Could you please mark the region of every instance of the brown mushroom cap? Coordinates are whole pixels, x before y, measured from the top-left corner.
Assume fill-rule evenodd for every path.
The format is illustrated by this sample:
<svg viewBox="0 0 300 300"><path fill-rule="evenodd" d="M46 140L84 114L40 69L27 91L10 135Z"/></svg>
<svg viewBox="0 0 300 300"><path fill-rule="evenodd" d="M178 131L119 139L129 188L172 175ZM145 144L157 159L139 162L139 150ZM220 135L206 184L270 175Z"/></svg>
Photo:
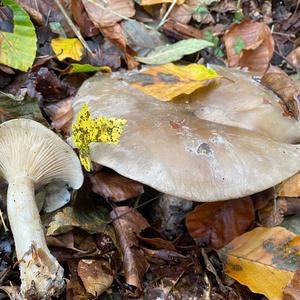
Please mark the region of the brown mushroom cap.
<svg viewBox="0 0 300 300"><path fill-rule="evenodd" d="M0 127L0 175L5 178L8 182L15 177L27 176L33 179L37 186L46 184L54 180L64 182L74 189L78 189L81 185L83 181L83 177L80 164L76 155L69 145L62 141L56 134L37 122L25 119L14 119L1 124Z"/></svg>
<svg viewBox="0 0 300 300"><path fill-rule="evenodd" d="M75 118L84 103L88 104L91 113L94 118L101 116L123 118L128 120L118 146L101 143L92 143L91 148L91 160L111 168L125 176L146 184L162 192L191 200L208 202L242 197L269 188L297 172L300 167L300 147L277 142L265 136L260 135L253 131L199 119L196 108L192 108L191 104L159 102L155 99L136 90L124 81L109 77L95 77L86 81L81 88L74 102Z"/></svg>

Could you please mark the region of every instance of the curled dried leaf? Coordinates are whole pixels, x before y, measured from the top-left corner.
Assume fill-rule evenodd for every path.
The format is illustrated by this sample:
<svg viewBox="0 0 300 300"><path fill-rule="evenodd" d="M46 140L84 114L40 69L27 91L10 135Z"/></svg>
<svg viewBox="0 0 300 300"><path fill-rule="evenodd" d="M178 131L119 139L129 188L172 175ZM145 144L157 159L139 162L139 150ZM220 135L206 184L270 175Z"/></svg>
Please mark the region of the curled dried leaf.
<svg viewBox="0 0 300 300"><path fill-rule="evenodd" d="M248 67L252 71L260 73L264 73L268 67L274 51L274 41L269 27L264 23L257 22L250 20L246 20L241 23L232 25L229 29L224 38L228 61L230 67Z"/></svg>

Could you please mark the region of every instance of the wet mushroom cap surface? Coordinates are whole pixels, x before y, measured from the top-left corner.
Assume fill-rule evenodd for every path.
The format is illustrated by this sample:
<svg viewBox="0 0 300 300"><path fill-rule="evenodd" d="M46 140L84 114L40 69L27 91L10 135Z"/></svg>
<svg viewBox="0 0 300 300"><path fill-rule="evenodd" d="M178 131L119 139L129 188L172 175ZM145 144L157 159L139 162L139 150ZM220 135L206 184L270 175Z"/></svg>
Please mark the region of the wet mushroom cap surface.
<svg viewBox="0 0 300 300"><path fill-rule="evenodd" d="M191 104L181 102L176 104L161 102L133 88L127 83L122 80L108 76L96 76L86 81L79 91L74 103L74 119L84 103L88 104L92 117L104 116L128 119L118 145L110 145L102 143L91 143L91 160L108 167L125 176L148 185L162 192L191 200L207 202L237 198L266 189L295 174L300 169L300 147L275 141L254 131L200 119L195 108L191 110Z"/></svg>

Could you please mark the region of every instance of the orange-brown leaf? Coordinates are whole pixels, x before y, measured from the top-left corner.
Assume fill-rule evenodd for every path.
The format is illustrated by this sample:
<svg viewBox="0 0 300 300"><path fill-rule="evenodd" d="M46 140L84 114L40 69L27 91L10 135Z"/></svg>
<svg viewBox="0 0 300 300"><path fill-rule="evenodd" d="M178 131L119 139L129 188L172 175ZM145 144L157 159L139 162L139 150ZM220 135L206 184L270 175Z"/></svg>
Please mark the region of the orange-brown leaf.
<svg viewBox="0 0 300 300"><path fill-rule="evenodd" d="M229 67L248 67L252 71L260 73L264 73L268 67L274 51L274 41L270 29L266 24L249 20L246 20L241 23L232 25L224 37ZM239 42L244 43L244 47L238 47Z"/></svg>
<svg viewBox="0 0 300 300"><path fill-rule="evenodd" d="M186 226L189 233L198 244L202 244L204 243L216 249L218 249L224 246L232 240L245 232L254 221L254 209L252 201L250 197L238 199L233 200L207 203L198 206L191 212L186 215Z"/></svg>
<svg viewBox="0 0 300 300"><path fill-rule="evenodd" d="M107 199L117 202L125 200L136 197L140 195L145 191L142 184L125 177L116 174L104 173L99 172L91 175L89 177L92 184L92 188L93 192L98 194Z"/></svg>

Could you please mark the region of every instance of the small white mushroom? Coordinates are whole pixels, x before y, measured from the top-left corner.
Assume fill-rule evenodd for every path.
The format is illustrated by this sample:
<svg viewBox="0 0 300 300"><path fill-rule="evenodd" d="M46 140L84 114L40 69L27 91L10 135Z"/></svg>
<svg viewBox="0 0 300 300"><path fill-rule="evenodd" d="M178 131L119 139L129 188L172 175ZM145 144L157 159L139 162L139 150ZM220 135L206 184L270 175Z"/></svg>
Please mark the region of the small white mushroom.
<svg viewBox="0 0 300 300"><path fill-rule="evenodd" d="M23 299L48 299L61 292L64 286L63 269L48 249L35 200L35 189L54 181L67 183L71 188L78 189L84 180L78 158L71 148L49 129L34 121L22 119L16 119L0 124L0 174L8 183L7 208L9 221L14 238L21 276L21 292Z"/></svg>

